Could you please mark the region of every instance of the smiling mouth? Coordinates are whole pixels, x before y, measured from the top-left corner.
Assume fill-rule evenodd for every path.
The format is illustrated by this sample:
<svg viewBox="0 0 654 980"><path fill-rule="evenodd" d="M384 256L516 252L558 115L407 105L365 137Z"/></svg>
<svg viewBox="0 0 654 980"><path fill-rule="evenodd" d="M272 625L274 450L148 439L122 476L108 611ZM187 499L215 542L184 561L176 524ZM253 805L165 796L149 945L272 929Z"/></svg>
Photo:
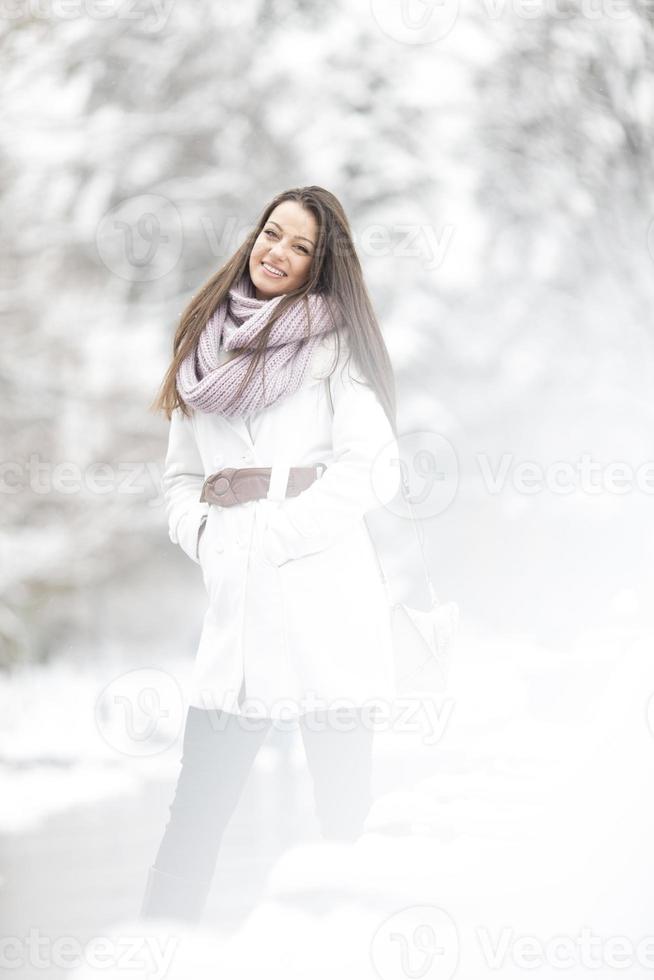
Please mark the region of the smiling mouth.
<svg viewBox="0 0 654 980"><path fill-rule="evenodd" d="M262 261L261 264L266 271L278 278L282 278L286 276L284 272L275 268L264 261Z"/></svg>

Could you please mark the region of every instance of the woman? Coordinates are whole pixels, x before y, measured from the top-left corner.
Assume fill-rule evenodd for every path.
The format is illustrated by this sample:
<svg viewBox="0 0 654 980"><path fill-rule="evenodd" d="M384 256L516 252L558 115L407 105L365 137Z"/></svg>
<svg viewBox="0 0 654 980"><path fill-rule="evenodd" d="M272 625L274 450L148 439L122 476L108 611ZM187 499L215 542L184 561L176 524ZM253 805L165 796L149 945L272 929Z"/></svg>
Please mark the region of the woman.
<svg viewBox="0 0 654 980"><path fill-rule="evenodd" d="M394 380L390 360L364 284L345 212L337 199L322 187L312 186L283 192L267 205L255 229L231 259L210 279L184 311L174 341L174 356L155 404L171 421L163 482L170 536L200 566L209 599L192 676L180 774L167 827L149 877L141 915L198 919L208 892L223 831L235 808L258 749L274 719L298 718L312 778L318 817L324 837L352 841L361 833L371 800L372 725L365 724L364 705L395 695L389 609L381 574L363 515L393 499L398 489Z"/></svg>

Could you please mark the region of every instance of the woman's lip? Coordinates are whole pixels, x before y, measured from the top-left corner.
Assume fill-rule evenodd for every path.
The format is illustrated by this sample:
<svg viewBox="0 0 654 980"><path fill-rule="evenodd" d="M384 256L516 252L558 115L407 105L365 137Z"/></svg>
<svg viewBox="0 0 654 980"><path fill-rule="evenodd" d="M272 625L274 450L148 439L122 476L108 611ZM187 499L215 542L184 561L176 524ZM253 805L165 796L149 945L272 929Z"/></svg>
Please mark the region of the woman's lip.
<svg viewBox="0 0 654 980"><path fill-rule="evenodd" d="M282 278L287 274L283 273L282 275L276 275L275 277L275 274L268 271L265 265L263 260L261 263L262 267L267 273L268 274L275 278ZM276 268L277 267L271 266L272 268ZM278 271L282 272L282 269Z"/></svg>

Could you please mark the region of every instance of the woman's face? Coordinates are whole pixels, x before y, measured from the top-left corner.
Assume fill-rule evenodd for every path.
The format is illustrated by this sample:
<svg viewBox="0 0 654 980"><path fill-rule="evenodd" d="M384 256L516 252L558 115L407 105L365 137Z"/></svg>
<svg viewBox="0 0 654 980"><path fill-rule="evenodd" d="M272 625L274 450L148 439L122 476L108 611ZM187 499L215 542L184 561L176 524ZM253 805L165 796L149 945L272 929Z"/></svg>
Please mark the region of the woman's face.
<svg viewBox="0 0 654 980"><path fill-rule="evenodd" d="M314 215L295 201L288 200L281 203L272 211L255 242L251 251L249 261L249 273L255 289L256 298L267 300L293 291L304 285L308 279L317 238L318 228Z"/></svg>

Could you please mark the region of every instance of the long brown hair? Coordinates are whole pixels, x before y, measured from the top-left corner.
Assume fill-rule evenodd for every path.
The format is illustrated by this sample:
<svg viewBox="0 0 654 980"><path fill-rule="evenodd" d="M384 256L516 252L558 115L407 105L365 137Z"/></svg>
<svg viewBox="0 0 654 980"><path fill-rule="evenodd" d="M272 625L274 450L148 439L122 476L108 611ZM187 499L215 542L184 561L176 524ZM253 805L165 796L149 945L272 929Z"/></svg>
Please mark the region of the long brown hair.
<svg viewBox="0 0 654 980"><path fill-rule="evenodd" d="M261 333L250 368L240 390L246 386L264 354L272 325L289 306L313 292L322 294L327 302L337 329L337 354L331 374L339 360L341 330L346 333L351 355L360 368L366 380L375 391L396 435L396 403L395 382L390 358L364 282L361 266L354 245L348 220L338 199L323 187L313 185L285 191L274 197L264 209L256 226L231 258L214 274L191 300L182 314L173 342L173 358L155 399L149 408L154 411L164 411L168 420L176 406L187 416L191 412L179 395L176 384L177 371L182 361L193 351L208 320L220 304L227 300L229 290L249 269L250 253L270 214L282 202L292 200L314 214L318 228L318 236L307 282L297 290L285 295Z"/></svg>

